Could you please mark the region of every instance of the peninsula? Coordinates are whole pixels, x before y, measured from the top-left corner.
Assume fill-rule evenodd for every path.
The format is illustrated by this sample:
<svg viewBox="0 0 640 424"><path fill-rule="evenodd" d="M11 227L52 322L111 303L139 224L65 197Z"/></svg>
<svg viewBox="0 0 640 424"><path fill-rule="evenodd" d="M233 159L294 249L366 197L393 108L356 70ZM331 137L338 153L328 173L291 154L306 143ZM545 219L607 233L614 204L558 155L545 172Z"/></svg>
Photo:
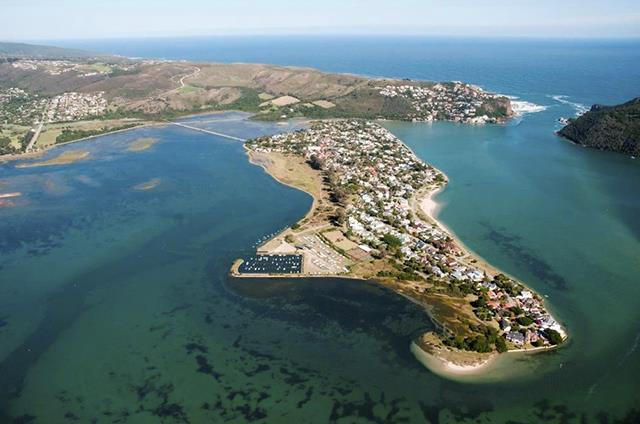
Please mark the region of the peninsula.
<svg viewBox="0 0 640 424"><path fill-rule="evenodd" d="M334 120L313 123L307 130L250 140L245 145L252 162L263 167L279 181L308 192L314 199L311 209L302 220L259 247L257 257L236 261L231 272L235 277L287 277L334 276L374 280L426 308L438 328L438 333L429 332L414 340L414 349L429 367L443 367L454 373L475 371L501 352L550 348L564 342L566 332L547 310L541 297L520 283L474 258L433 218L430 196L447 182L446 175L422 161L394 135L376 123L358 120Z"/></svg>
<svg viewBox="0 0 640 424"><path fill-rule="evenodd" d="M640 97L620 105L612 106L595 105L588 111L579 117L569 120L568 124L558 132L558 135L584 146L626 154L632 156L640 156Z"/></svg>
<svg viewBox="0 0 640 424"><path fill-rule="evenodd" d="M253 64L190 63L181 61L133 60L72 50L0 43L0 153L13 157L101 134L161 123L183 115L228 110L241 110L253 113L254 119L275 120L303 117L319 120L308 130L253 140L245 144L253 163L262 166L281 182L311 193L315 201L306 218L261 246L255 257L235 262L231 272L237 276L335 276L375 280L411 300L425 306L440 329L414 340L419 353L442 361L449 366L475 369L497 352L553 347L564 340L565 332L546 309L541 296L468 254L431 213L431 195L445 185L447 176L418 159L401 141L371 119L422 121L445 120L470 124L503 123L513 115L510 99L462 82L432 82L375 78L327 73L312 69ZM160 183L154 180L133 187L137 190L149 189ZM135 152L152 146L153 139L132 146ZM54 158L54 163L84 158Z"/></svg>
<svg viewBox="0 0 640 424"><path fill-rule="evenodd" d="M86 52L20 44L0 43L0 154L16 154L41 150L58 144L147 124L158 123L181 116L215 111L238 110L254 113L254 119L275 120L303 117L315 119L341 118L386 119L421 121L445 120L478 124L503 122L513 115L510 101L507 97L483 91L480 87L460 82L434 82L370 78L354 75L325 73L314 69L252 64L193 63L181 61L135 60Z"/></svg>

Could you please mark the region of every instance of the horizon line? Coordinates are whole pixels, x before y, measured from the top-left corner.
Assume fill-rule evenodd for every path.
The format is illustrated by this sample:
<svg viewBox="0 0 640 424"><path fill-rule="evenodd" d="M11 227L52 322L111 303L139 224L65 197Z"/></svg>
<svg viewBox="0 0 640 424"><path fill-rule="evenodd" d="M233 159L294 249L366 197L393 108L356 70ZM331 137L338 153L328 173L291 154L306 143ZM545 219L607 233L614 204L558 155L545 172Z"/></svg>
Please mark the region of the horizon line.
<svg viewBox="0 0 640 424"><path fill-rule="evenodd" d="M392 33L388 32L374 33L365 32L359 33L345 32L309 33L275 32L252 32L250 33L222 33L200 34L160 34L138 35L128 35L101 37L65 37L43 38L0 38L0 42L26 43L68 41L100 41L140 39L138 40L167 39L213 38L243 38L266 37L288 37L325 38L345 37L360 38L380 37L397 38L422 38L445 39L453 39L504 40L528 40L551 41L640 41L640 35L626 36L620 35L598 36L549 36L527 35L478 35L419 33Z"/></svg>

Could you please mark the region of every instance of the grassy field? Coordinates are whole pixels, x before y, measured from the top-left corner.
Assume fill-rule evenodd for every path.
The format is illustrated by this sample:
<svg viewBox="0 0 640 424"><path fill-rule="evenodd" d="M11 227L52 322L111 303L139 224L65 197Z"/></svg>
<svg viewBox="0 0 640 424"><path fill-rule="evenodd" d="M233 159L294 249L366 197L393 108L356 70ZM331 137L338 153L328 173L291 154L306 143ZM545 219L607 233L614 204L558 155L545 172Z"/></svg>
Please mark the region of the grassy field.
<svg viewBox="0 0 640 424"><path fill-rule="evenodd" d="M21 146L21 141L30 129L30 127L23 126L10 124L0 124L0 136L7 137L11 139L12 146L18 150Z"/></svg>
<svg viewBox="0 0 640 424"><path fill-rule="evenodd" d="M190 85L184 85L186 86L180 88L179 91L181 93L185 93L183 94L190 93L196 93L205 91L205 90L199 87L194 86Z"/></svg>
<svg viewBox="0 0 640 424"><path fill-rule="evenodd" d="M106 64L102 63L95 63L89 65L89 68L95 71L96 72L108 73L112 71L112 67Z"/></svg>
<svg viewBox="0 0 640 424"><path fill-rule="evenodd" d="M60 123L46 124L37 142L36 148L46 148L56 144L56 140L62 133L66 129L77 131L98 131L106 127L108 129L121 127L125 125L136 123L142 124L146 121L131 119L120 119L116 120L96 120Z"/></svg>

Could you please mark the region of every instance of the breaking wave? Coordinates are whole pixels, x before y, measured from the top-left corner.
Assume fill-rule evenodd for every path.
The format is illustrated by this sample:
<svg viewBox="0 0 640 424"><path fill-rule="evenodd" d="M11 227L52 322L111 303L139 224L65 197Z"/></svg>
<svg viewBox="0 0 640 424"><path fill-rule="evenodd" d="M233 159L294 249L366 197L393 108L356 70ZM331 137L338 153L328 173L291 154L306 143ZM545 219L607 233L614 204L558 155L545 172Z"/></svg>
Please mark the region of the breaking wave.
<svg viewBox="0 0 640 424"><path fill-rule="evenodd" d="M590 108L582 104L570 101L568 96L564 95L552 95L548 97L550 97L556 101L563 104L571 106L576 112L576 116L582 115L588 111Z"/></svg>
<svg viewBox="0 0 640 424"><path fill-rule="evenodd" d="M544 112L547 108L547 106L539 105L526 101L512 100L511 104L513 110L516 115L522 115L532 113Z"/></svg>
<svg viewBox="0 0 640 424"><path fill-rule="evenodd" d="M510 99L511 103L512 109L516 117L521 117L526 114L542 112L546 110L548 106L538 105L528 101L520 100L519 96L507 95L502 94L500 95Z"/></svg>

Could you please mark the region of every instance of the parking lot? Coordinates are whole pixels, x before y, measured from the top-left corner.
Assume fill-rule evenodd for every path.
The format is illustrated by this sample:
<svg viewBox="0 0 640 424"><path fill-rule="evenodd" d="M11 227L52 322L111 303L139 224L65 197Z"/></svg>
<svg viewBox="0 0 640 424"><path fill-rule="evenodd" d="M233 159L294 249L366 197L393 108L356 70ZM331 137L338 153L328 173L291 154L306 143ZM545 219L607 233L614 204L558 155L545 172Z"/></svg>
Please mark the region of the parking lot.
<svg viewBox="0 0 640 424"><path fill-rule="evenodd" d="M348 260L326 244L316 235L303 235L298 238L305 256L304 267L306 274L340 274L348 272Z"/></svg>

